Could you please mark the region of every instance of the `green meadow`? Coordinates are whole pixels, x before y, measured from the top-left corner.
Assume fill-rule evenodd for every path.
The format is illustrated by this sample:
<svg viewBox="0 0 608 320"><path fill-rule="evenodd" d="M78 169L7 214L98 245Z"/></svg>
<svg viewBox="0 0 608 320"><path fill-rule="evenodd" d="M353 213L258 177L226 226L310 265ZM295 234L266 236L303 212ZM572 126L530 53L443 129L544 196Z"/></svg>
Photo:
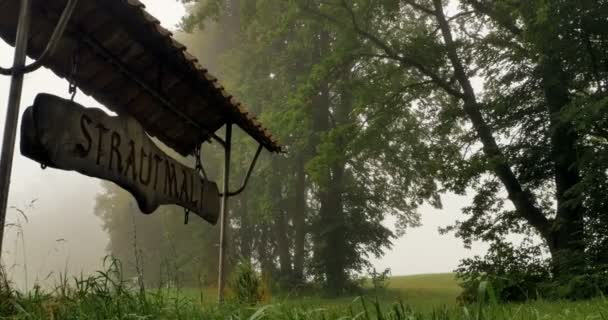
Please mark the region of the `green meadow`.
<svg viewBox="0 0 608 320"><path fill-rule="evenodd" d="M322 295L308 294L279 294L270 298L271 302L296 307L321 306L328 308L337 309L348 307L361 303L361 299L374 303L378 302L383 309L391 308L395 303L407 305L413 309L426 312L446 307L452 308L457 306L457 297L461 290L453 274L430 274L428 275L400 276L392 277L388 282L386 288L377 290L368 285L359 291L351 293L339 298L329 298Z"/></svg>

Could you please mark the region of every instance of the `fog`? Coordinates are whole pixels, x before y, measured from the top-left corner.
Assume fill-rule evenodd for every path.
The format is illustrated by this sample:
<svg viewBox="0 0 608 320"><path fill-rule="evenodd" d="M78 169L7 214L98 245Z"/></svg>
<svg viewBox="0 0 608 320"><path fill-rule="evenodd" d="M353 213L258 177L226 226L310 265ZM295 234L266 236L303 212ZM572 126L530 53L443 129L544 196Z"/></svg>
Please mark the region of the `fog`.
<svg viewBox="0 0 608 320"><path fill-rule="evenodd" d="M3 261L12 279L20 289L29 287L38 280L42 283L51 283L61 271L74 275L88 274L102 268L102 260L108 253L106 249L108 238L102 229L100 219L94 215L95 199L101 189L99 181L79 174L50 169L42 170L38 164L20 155L17 146L15 157L9 201L8 222L4 247ZM444 210L438 210L426 207L422 208L422 227L407 232L406 236L396 241L393 248L384 258L373 261L378 269L391 268L393 274L404 275L408 274L450 272L457 266L461 258L483 253L484 247L476 244L473 250L464 249L461 241L450 235L439 235L438 228L448 225L458 219L460 210L467 202L467 197L447 196L444 200ZM32 104L37 93L44 92L64 97L68 96L68 85L66 81L57 77L50 71L44 69L26 76L21 110ZM174 29L184 11L183 5L175 1L159 0L143 0L150 12L162 21L165 27ZM3 131L9 84L8 77L0 77L0 127ZM13 48L0 41L0 63L5 67L11 65ZM95 100L79 93L74 100L88 107L102 107Z"/></svg>

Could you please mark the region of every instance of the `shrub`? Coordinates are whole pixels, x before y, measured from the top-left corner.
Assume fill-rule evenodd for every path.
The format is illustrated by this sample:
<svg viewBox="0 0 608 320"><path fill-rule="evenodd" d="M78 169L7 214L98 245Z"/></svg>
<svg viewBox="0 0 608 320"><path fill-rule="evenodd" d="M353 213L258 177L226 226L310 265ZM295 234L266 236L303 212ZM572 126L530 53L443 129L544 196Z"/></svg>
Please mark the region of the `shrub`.
<svg viewBox="0 0 608 320"><path fill-rule="evenodd" d="M582 300L595 298L603 295L608 292L608 273L598 268L591 270L586 274L575 275L566 280L555 281L545 284L542 291L548 293L546 297L554 299Z"/></svg>
<svg viewBox="0 0 608 320"><path fill-rule="evenodd" d="M379 290L383 290L387 288L389 284L391 275L391 270L392 269L388 268L383 271L379 272L374 268L369 269L369 276L374 289Z"/></svg>
<svg viewBox="0 0 608 320"><path fill-rule="evenodd" d="M464 260L456 271L459 279L464 290L459 298L462 303L471 303L477 300L479 287L482 282L490 283L498 301L524 301L537 298L542 286L550 280L549 264L547 260L542 258L542 251L540 247L531 245L527 242L516 249L508 243L493 243L486 256L482 258L478 257Z"/></svg>
<svg viewBox="0 0 608 320"><path fill-rule="evenodd" d="M249 262L242 262L237 265L233 271L231 280L229 284L235 299L237 303L248 304L254 305L262 301L263 296L262 283L260 276Z"/></svg>
<svg viewBox="0 0 608 320"><path fill-rule="evenodd" d="M9 282L3 267L0 263L0 318L7 317L15 312L14 307L12 303L11 304L12 298L12 293Z"/></svg>

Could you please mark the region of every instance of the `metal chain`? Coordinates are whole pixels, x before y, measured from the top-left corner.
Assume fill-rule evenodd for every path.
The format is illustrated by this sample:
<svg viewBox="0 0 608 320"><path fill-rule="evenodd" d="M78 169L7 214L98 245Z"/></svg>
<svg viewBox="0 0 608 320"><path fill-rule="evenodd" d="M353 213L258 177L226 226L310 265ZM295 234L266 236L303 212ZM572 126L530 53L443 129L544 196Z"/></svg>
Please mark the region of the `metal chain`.
<svg viewBox="0 0 608 320"><path fill-rule="evenodd" d="M68 91L71 96L71 101L73 102L78 90L76 85L74 79L78 71L79 57L79 44L77 44L73 53L71 61L72 65L71 66L71 72L69 76L69 87Z"/></svg>
<svg viewBox="0 0 608 320"><path fill-rule="evenodd" d="M197 146L194 152L195 154L194 153L196 163L195 170L197 170L204 178L208 180L207 175L202 164L201 159L201 155L202 151L201 150L201 146Z"/></svg>
<svg viewBox="0 0 608 320"><path fill-rule="evenodd" d="M195 158L195 169L199 174L200 177L201 175L207 180L207 176L201 161L201 146L197 146L194 151L193 155ZM189 209L185 209L185 217L184 221L185 225L188 225L189 221L190 210Z"/></svg>

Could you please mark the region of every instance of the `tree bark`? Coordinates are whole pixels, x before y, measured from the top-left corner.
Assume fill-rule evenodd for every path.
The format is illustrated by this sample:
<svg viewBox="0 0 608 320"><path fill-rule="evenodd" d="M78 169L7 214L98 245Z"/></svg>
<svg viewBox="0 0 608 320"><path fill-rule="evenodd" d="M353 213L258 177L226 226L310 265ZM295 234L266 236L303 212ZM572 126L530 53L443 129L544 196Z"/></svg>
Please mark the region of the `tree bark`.
<svg viewBox="0 0 608 320"><path fill-rule="evenodd" d="M240 250L241 258L247 262L251 263L253 252L253 223L250 218L249 213L247 202L247 193L248 192L244 191L239 198L240 207L238 211L241 216L241 224L239 232L240 242Z"/></svg>
<svg viewBox="0 0 608 320"><path fill-rule="evenodd" d="M306 195L306 175L303 160L301 156L297 163L297 167L295 187L295 207L293 211L293 220L295 232L294 247L294 268L293 272L294 276L294 281L297 283L304 283L304 266L306 255L306 250L305 250L307 230L306 221L307 208Z"/></svg>
<svg viewBox="0 0 608 320"><path fill-rule="evenodd" d="M279 258L280 268L280 282L286 282L291 277L292 269L290 247L290 240L288 234L288 222L287 220L284 196L282 190L283 185L278 181L273 181L270 187L271 191L270 193L274 199L273 212L274 217L273 222L274 236ZM273 160L273 167L277 168L279 167L278 160ZM275 175L276 179L281 178L279 174Z"/></svg>
<svg viewBox="0 0 608 320"><path fill-rule="evenodd" d="M584 208L578 194L573 189L580 181L580 173L577 166L577 148L578 136L571 122L562 120L562 113L570 102L570 98L567 87L568 77L564 72L557 57L552 57L549 52L541 63L541 69L543 76L543 87L550 117L551 143L551 153L554 163L557 209L556 218L553 224L552 236L548 243L553 259L554 273L559 276L579 273L584 266Z"/></svg>
<svg viewBox="0 0 608 320"><path fill-rule="evenodd" d="M272 279L275 271L273 260L273 254L271 241L273 240L269 236L271 232L267 225L259 226L264 230L261 230L260 235L259 245L257 247L258 257L261 267L262 275L264 279Z"/></svg>
<svg viewBox="0 0 608 320"><path fill-rule="evenodd" d="M344 224L339 221L342 217L341 198L342 170L335 164L330 164L323 175L323 181L319 187L319 193L318 197L320 202L319 219L316 232L315 254L319 257L326 280L325 287L331 294L339 294L344 290L347 280L345 268L345 258L343 252L345 237L343 230ZM330 90L328 80L323 80L318 86L318 92L313 98L313 106L312 118L314 131L312 145L316 147L321 143L321 135L331 130L331 113ZM330 51L329 44L330 36L327 31L321 30L319 34L319 40L313 61L320 62L323 56Z"/></svg>
<svg viewBox="0 0 608 320"><path fill-rule="evenodd" d="M324 229L324 238L323 253L328 292L336 295L340 294L346 289L348 278L346 272L346 259L345 255L346 243L346 237L343 208L342 205L342 190L344 167L342 164L335 164L331 170L332 178L328 189L323 195L320 214L321 216L321 224Z"/></svg>

